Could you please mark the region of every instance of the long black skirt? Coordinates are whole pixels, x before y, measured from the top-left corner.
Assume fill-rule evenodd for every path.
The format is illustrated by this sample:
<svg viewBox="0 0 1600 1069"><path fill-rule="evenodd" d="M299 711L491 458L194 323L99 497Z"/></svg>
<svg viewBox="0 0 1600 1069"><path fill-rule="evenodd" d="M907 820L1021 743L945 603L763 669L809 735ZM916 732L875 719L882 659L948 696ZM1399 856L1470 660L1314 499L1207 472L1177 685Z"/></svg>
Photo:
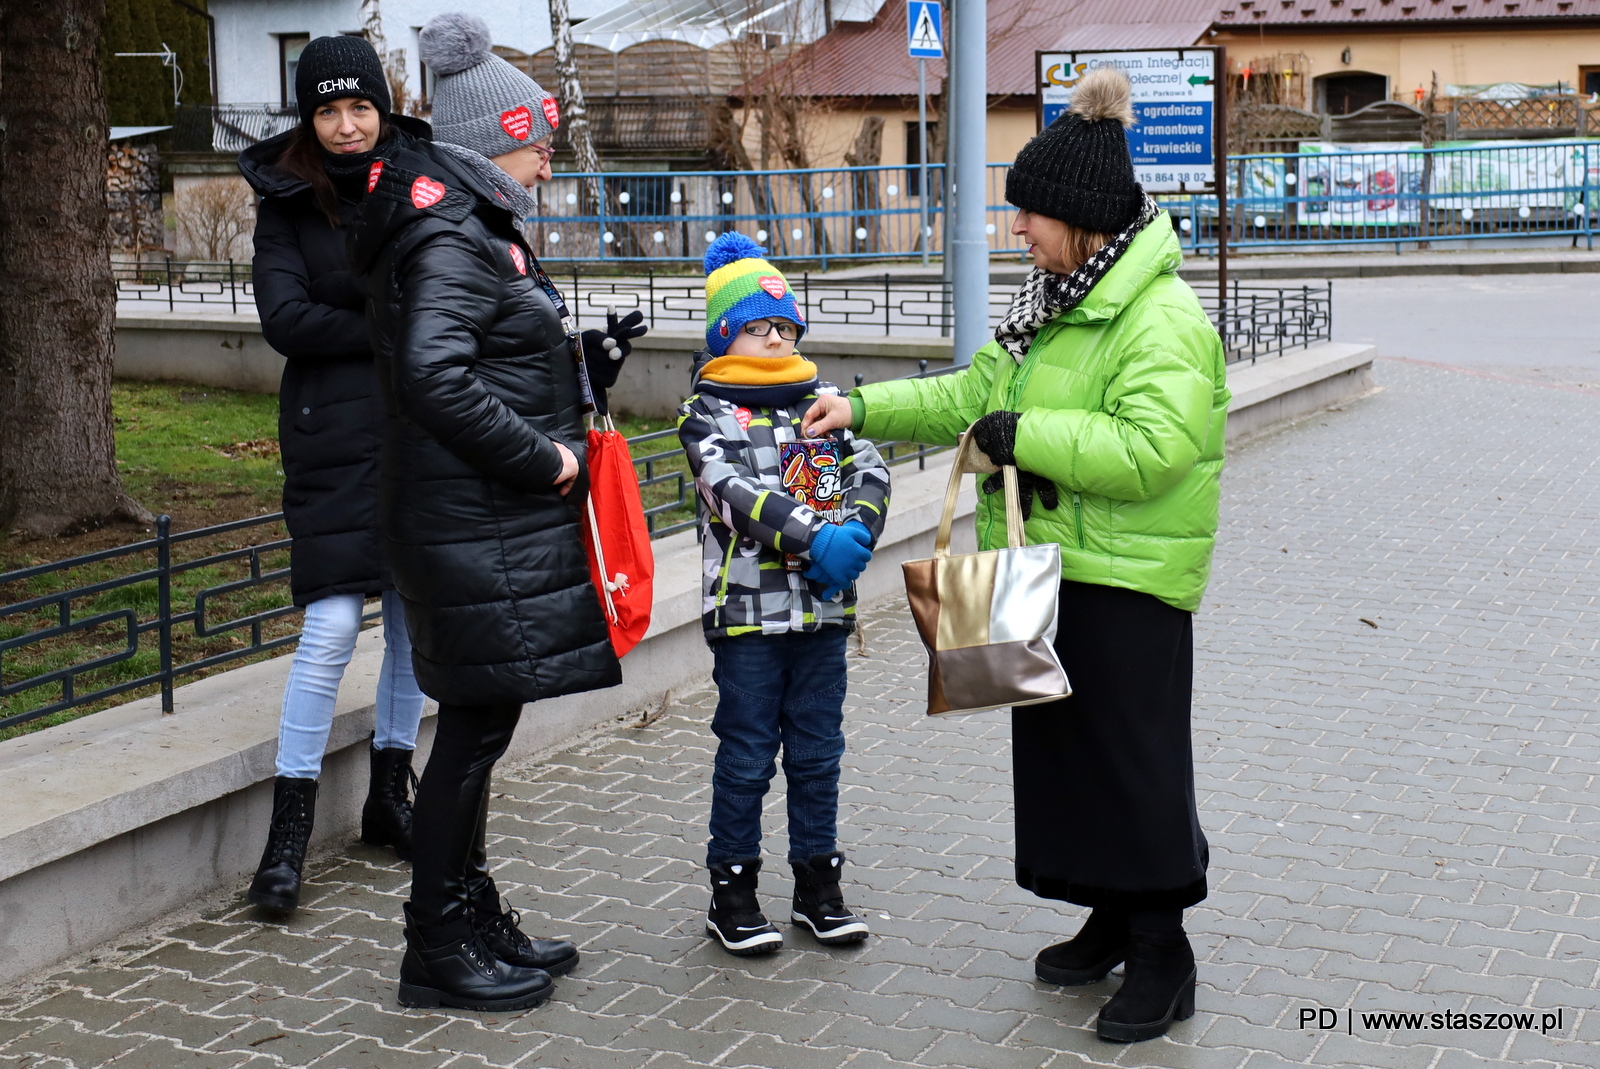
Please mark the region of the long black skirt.
<svg viewBox="0 0 1600 1069"><path fill-rule="evenodd" d="M1063 581L1056 647L1074 692L1062 701L1013 709L1017 883L1041 897L1130 910L1164 910L1190 906L1206 897L1207 843L1199 824L1195 797L1190 719L1192 692L1192 615L1144 593L1116 587Z"/></svg>

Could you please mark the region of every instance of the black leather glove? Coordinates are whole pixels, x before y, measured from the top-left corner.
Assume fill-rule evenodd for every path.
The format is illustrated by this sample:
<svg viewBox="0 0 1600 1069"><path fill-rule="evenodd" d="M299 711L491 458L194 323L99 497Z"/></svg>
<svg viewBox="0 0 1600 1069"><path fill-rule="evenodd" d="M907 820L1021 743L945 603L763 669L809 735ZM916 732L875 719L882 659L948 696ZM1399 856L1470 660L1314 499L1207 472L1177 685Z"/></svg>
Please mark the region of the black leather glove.
<svg viewBox="0 0 1600 1069"><path fill-rule="evenodd" d="M365 309L366 298L356 284L356 277L351 270L340 270L323 274L311 282L308 288L308 296L312 302L340 309L361 311Z"/></svg>
<svg viewBox="0 0 1600 1069"><path fill-rule="evenodd" d="M1033 473L1018 470L1019 494L1022 516L1025 521L1031 518L1033 498L1036 491L1044 508L1053 511L1059 507L1059 492L1057 486L1051 480ZM991 494L1003 491L1003 473L989 474L982 484L982 488L985 493Z"/></svg>
<svg viewBox="0 0 1600 1069"><path fill-rule="evenodd" d="M583 353L591 384L598 390L609 390L617 383L623 361L631 352L631 340L646 334L649 328L643 323L644 313L637 309L620 319L615 312L608 312L606 330L591 329L581 332Z"/></svg>
<svg viewBox="0 0 1600 1069"><path fill-rule="evenodd" d="M976 444L994 464L1003 466L1016 464L1014 451L1016 434L1020 417L1020 413L1004 410L998 410L986 414L973 423L971 430Z"/></svg>

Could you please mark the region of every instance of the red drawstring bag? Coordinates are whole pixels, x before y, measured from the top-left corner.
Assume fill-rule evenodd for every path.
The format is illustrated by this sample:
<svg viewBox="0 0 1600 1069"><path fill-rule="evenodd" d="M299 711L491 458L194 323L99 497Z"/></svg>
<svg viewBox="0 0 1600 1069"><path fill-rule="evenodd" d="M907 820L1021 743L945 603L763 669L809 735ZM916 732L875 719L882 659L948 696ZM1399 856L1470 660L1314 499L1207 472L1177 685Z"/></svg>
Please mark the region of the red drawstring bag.
<svg viewBox="0 0 1600 1069"><path fill-rule="evenodd" d="M619 659L633 649L648 630L652 612L654 558L636 473L625 438L607 416L602 429L591 428L586 435L590 489L586 503L588 521L584 538L589 559L591 576L606 617L613 647Z"/></svg>

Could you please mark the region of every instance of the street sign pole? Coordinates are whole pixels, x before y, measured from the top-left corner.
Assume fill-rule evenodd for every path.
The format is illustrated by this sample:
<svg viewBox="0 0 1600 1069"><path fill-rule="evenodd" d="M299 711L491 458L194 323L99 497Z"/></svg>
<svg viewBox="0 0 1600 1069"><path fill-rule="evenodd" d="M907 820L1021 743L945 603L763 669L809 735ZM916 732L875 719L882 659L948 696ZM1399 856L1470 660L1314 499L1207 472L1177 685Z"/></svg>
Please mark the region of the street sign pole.
<svg viewBox="0 0 1600 1069"><path fill-rule="evenodd" d="M907 4L907 37L908 55L917 60L918 82L918 149L919 238L924 266L929 263L930 233L928 223L928 204L930 196L927 166L927 113L926 59L945 57L943 9L939 0L910 0ZM946 165L947 181L950 168ZM947 212L946 234L949 229Z"/></svg>
<svg viewBox="0 0 1600 1069"><path fill-rule="evenodd" d="M920 214L919 243L921 247L923 266L929 265L930 260L929 244L931 238L928 223L928 205L930 193L928 181L927 157L928 153L927 114L926 60L919 57L917 61L918 70L919 102L919 181L918 185Z"/></svg>
<svg viewBox="0 0 1600 1069"><path fill-rule="evenodd" d="M1229 233L1229 213L1227 203L1227 119L1226 111L1227 79L1226 53L1224 46L1216 47L1213 65L1214 93L1214 153L1215 169L1214 184L1217 194L1218 216L1218 329L1226 349L1229 312L1227 288L1227 256ZM1198 228L1198 219L1191 224Z"/></svg>
<svg viewBox="0 0 1600 1069"><path fill-rule="evenodd" d="M954 312L953 363L966 365L988 337L989 244L985 229L986 207L987 16L985 0L955 0L953 23L960 28L949 51L962 91L951 101L950 113L958 141L954 163L955 224L952 245L954 264L952 276Z"/></svg>

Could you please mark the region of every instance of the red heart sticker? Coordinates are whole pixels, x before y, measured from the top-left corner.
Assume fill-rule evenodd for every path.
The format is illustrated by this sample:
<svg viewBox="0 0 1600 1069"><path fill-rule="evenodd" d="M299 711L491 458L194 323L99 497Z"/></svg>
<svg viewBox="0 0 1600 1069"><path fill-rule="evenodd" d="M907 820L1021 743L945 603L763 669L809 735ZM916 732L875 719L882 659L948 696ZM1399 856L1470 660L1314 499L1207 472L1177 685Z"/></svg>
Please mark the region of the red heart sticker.
<svg viewBox="0 0 1600 1069"><path fill-rule="evenodd" d="M520 274L527 275L527 266L525 256L522 250L517 245L511 245L509 248L510 255L514 265Z"/></svg>
<svg viewBox="0 0 1600 1069"><path fill-rule="evenodd" d="M758 281L759 286L775 299L780 299L787 293L787 287L784 278L777 276L763 276Z"/></svg>
<svg viewBox="0 0 1600 1069"><path fill-rule="evenodd" d="M514 109L504 112L500 117L500 123L502 127L509 136L519 141L526 140L531 129L532 115L527 106L520 106Z"/></svg>
<svg viewBox="0 0 1600 1069"><path fill-rule="evenodd" d="M747 430L752 418L752 413L748 408L742 407L737 407L734 412L734 416L741 428Z"/></svg>
<svg viewBox="0 0 1600 1069"><path fill-rule="evenodd" d="M425 209L437 203L445 197L448 188L424 175L418 177L413 183L411 189L411 201L417 209Z"/></svg>
<svg viewBox="0 0 1600 1069"><path fill-rule="evenodd" d="M560 124L560 119L557 101L554 97L546 97L542 102L543 111L548 121L552 128L557 128Z"/></svg>
<svg viewBox="0 0 1600 1069"><path fill-rule="evenodd" d="M370 166L366 189L369 193L373 191L378 183L384 164L382 160L377 160Z"/></svg>

